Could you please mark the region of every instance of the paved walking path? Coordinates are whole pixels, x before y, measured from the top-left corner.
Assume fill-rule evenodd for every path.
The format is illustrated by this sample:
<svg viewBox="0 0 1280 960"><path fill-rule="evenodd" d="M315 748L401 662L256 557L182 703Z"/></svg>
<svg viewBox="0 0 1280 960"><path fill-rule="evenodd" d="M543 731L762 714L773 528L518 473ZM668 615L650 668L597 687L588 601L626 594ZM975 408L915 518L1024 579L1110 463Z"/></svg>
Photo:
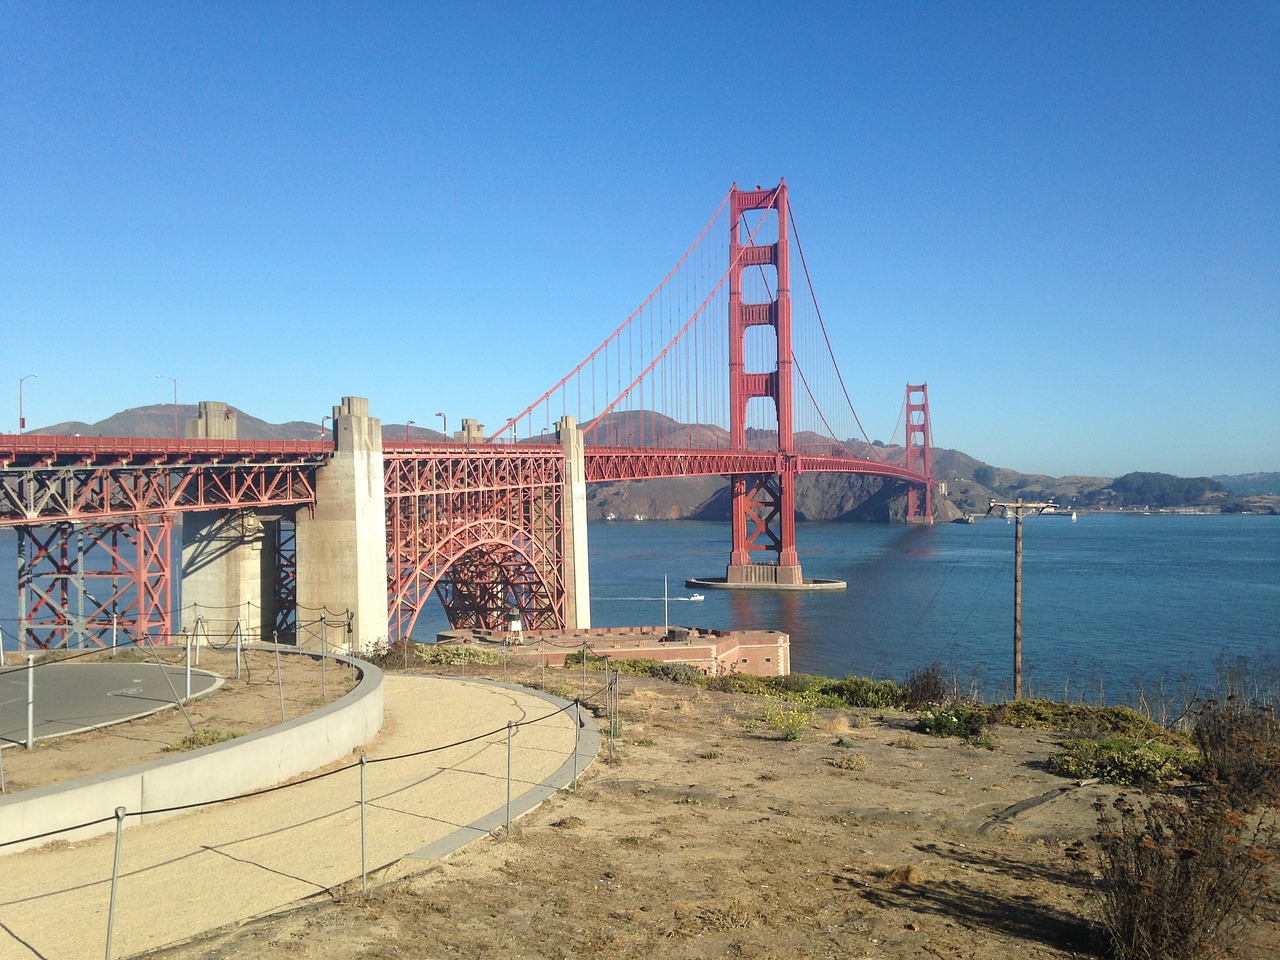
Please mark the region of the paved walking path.
<svg viewBox="0 0 1280 960"><path fill-rule="evenodd" d="M574 708L528 689L467 679L386 676L384 729L365 751L367 861L372 882L381 867L403 870L403 858L440 856L501 826L505 822L508 759L506 723L516 721L511 752L513 819L566 784L597 755L600 734L586 712L579 730ZM145 826L129 826L124 830L111 956L126 957L318 896L346 880L361 881L360 772L357 768L266 795L221 804ZM108 836L66 847L58 845L0 857L0 958L75 960L105 956L115 836ZM492 736L409 759L388 759L494 732Z"/></svg>
<svg viewBox="0 0 1280 960"><path fill-rule="evenodd" d="M0 743L11 745L26 742L28 689L33 696L33 732L36 739L64 736L142 716L176 706L176 700L187 696L187 680L191 683L190 696L200 697L222 685L222 679L204 670L150 663L67 663L51 662L28 668L25 664L0 668Z"/></svg>

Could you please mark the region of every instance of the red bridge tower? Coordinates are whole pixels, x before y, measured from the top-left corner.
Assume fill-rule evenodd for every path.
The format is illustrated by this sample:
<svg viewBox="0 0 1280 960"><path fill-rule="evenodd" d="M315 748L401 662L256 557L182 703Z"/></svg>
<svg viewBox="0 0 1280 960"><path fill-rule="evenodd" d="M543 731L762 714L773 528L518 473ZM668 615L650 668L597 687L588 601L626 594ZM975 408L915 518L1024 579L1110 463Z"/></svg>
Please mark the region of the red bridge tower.
<svg viewBox="0 0 1280 960"><path fill-rule="evenodd" d="M728 584L803 584L795 541L794 485L796 476L793 445L791 315L789 266L787 188L784 180L772 190L739 191L735 185L730 194L730 253L728 310L730 365L730 436L733 449L746 450L747 405L751 399L772 399L777 417L776 474L732 474L732 550L726 577ZM770 327L776 340L776 368L771 371L747 371L745 363L746 330L754 326ZM744 245L741 234L743 213L754 210L775 211L777 228L775 243L755 243L753 232ZM775 297L761 302L743 302L743 271L749 269L764 271L771 266L776 274ZM760 562L752 558L761 554L775 555Z"/></svg>

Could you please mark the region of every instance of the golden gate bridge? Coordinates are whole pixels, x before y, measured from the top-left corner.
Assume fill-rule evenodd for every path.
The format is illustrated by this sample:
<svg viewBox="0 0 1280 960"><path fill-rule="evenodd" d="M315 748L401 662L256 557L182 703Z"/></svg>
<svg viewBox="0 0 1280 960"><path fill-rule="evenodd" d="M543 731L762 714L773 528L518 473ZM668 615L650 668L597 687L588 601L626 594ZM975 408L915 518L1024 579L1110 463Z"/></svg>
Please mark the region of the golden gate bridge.
<svg viewBox="0 0 1280 960"><path fill-rule="evenodd" d="M574 629L590 625L584 494L586 483L703 475L727 477L731 492L731 540L725 578L710 585L734 589L805 589L795 540L795 483L802 473L829 472L874 475L903 485L907 522L931 522L933 478L927 385L909 383L890 447L873 444L863 429L834 356L783 182L771 189L731 190L680 260L635 312L554 386L488 435L472 420L445 442L386 441L362 398L347 398L334 409L334 441L243 441L227 435L225 406L205 403L183 439L0 436L0 525L17 530L18 644L36 648L104 645L118 635L134 642L164 643L213 600L246 612L242 626L250 636L296 640L299 607L345 609L346 646L357 649L410 636L423 606L438 596L453 628L499 629L515 617L528 629ZM182 517L181 559L174 563L176 518ZM173 609L176 582L181 581L182 607ZM801 294L792 293L798 264Z"/></svg>

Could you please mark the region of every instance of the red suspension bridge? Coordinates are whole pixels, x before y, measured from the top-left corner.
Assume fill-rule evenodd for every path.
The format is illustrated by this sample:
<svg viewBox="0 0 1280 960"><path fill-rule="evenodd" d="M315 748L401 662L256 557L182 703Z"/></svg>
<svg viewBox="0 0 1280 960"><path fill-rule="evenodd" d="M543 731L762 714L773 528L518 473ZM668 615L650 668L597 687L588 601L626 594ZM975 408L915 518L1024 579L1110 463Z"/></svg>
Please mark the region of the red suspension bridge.
<svg viewBox="0 0 1280 960"><path fill-rule="evenodd" d="M901 443L872 444L863 430L836 362L782 183L769 190L731 190L693 244L643 304L579 365L523 411L487 436L473 420L446 443L386 442L360 397L334 408L334 441L237 441L233 414L220 404L204 404L182 440L0 436L0 526L16 528L18 539L18 635L21 647L91 646L125 639L160 643L217 609L228 609L246 634L306 641L300 609L341 613L345 646L358 648L409 636L423 607L436 595L454 627L500 628L517 616L527 629L589 626L585 528L585 483L705 475L729 478L732 528L725 588L804 589L795 539L795 484L804 472L872 474L902 484L907 522L931 522L933 482L927 387L907 385L900 419ZM182 516L181 577L174 578L174 524ZM802 296L793 297L793 263L800 265ZM174 610L174 579L181 581L182 607Z"/></svg>

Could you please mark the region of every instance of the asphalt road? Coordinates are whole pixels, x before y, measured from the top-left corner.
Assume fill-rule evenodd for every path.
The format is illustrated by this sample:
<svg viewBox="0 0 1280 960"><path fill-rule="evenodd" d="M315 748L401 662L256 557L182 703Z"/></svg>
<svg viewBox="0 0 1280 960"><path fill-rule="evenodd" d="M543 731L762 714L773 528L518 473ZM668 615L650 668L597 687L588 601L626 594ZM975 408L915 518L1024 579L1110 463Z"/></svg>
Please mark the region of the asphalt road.
<svg viewBox="0 0 1280 960"><path fill-rule="evenodd" d="M182 698L186 692L185 667L143 663L70 663L54 661L34 666L34 735L38 739L65 735L142 716L175 704L175 695ZM0 747L26 743L27 734L28 668L23 665L0 670ZM194 668L191 673L191 694L194 698L210 691L221 683L221 678Z"/></svg>

